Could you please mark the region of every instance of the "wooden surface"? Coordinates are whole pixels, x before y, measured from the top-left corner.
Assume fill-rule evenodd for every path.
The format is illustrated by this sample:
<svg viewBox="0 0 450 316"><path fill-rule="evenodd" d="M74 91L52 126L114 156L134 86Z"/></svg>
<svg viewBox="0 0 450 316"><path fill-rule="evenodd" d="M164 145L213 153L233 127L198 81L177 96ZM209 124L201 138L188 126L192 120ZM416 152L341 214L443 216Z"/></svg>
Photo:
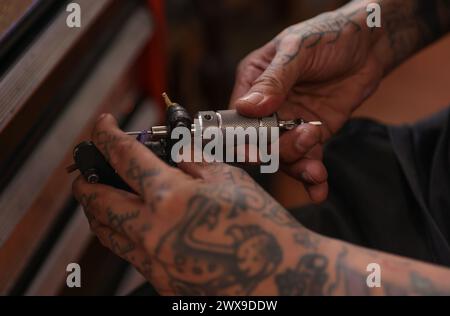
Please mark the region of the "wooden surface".
<svg viewBox="0 0 450 316"><path fill-rule="evenodd" d="M81 34L81 32L76 32L70 36L66 36L66 42L58 43L62 34L54 34L68 30L65 26L65 15L61 14L45 35L27 52L21 62L28 71L24 71L22 66L17 71L13 68L0 82L0 98L5 120L11 120L18 109L25 103L21 100L29 99L38 86L43 84L45 77L49 75L55 66L69 51ZM13 181L0 196L0 244L1 246L14 226L31 204L38 193L36 189L40 187L42 182L46 180L53 167L52 164L59 161L58 157L53 161L49 161L47 165L37 168L42 162L42 154L35 152L28 160L29 169L23 168L17 173ZM57 138L54 143L48 143L46 153L56 155L60 155L66 152L70 144L60 143ZM93 20L105 7L109 0L99 0L95 6L91 7ZM51 44L59 47L53 56L46 56L44 47ZM68 137L79 129L74 125L75 130L68 129L66 135ZM71 117L67 117L66 125L71 121ZM90 111L89 104L84 105ZM25 182L31 187L24 187ZM26 125L21 128L26 131ZM5 137L2 132L1 138ZM55 137L50 134L50 138ZM30 173L31 169L35 172ZM10 106L11 110L7 111ZM64 125L60 126L64 129Z"/></svg>
<svg viewBox="0 0 450 316"><path fill-rule="evenodd" d="M10 122L25 105L27 101L35 96L34 94L38 88L45 80L76 46L91 28L91 26L107 8L111 4L111 0L99 0L95 1L81 0L80 3L85 8L84 23L84 27L77 29L71 29L66 27L66 14L60 14L56 20L32 47L28 49L24 56L20 59L20 63L5 75L0 82L0 133L4 130Z"/></svg>
<svg viewBox="0 0 450 316"><path fill-rule="evenodd" d="M32 7L38 0L0 0L0 41L3 36L16 25L18 21L25 16L25 15Z"/></svg>
<svg viewBox="0 0 450 316"><path fill-rule="evenodd" d="M34 257L61 216L71 197L71 183L74 175L67 175L65 168L72 163L72 150L80 141L89 139L91 129L98 115L105 112L111 112L121 119L129 114L140 95L140 88L137 81L139 70L136 66L139 58L151 35L151 19L146 9L141 7L128 16L128 22L120 29L106 51L70 103L64 105L65 109L56 122L41 141L9 184L0 194L0 294L10 293L26 270L27 274L35 268L30 266ZM56 244L44 261L43 270L39 272L29 291L34 294L46 294L55 292L61 279L58 272L53 279L49 269L66 265L65 259L79 257L89 239L81 217L75 217L66 231L62 231L62 241L57 243L59 236L50 241ZM91 15L97 14L109 0L80 0L92 9ZM7 82L2 80L0 88L8 85L10 91L18 90L18 81ZM52 60L45 65L41 65L45 71L50 71ZM62 48L70 49L69 43L60 43ZM35 69L30 75L37 76L43 75ZM65 23L65 19L56 19L55 23ZM49 282L48 290L43 284ZM36 50L34 54L39 54L42 50ZM77 233L82 234L77 239Z"/></svg>

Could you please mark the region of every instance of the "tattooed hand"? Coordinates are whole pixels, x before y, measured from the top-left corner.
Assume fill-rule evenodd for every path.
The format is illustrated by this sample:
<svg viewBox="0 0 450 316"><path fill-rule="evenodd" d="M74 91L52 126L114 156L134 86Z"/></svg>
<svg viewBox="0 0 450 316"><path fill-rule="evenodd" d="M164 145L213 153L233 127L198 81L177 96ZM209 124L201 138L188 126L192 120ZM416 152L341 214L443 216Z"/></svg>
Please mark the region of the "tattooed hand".
<svg viewBox="0 0 450 316"><path fill-rule="evenodd" d="M241 114L260 117L277 112L282 119L290 119L321 120L325 125L321 128L305 125L282 136L280 143L280 156L285 171L305 184L313 201L322 201L327 196L326 171L322 164L321 143L337 131L346 121L357 107L374 92L385 74L415 52L437 38L449 29L450 21L449 1L443 0L413 0L409 1L397 0L362 0L353 2L338 10L326 13L288 28L266 45L252 53L241 62L237 72L236 81L230 105L236 107ZM378 2L382 8L382 29L369 29L366 22L367 16L366 6L373 2Z"/></svg>
<svg viewBox="0 0 450 316"><path fill-rule="evenodd" d="M185 164L176 169L168 166L141 144L120 130L112 116L106 115L99 119L93 133L93 141L112 166L137 194L133 194L100 184L88 184L81 176L74 182L73 189L75 195L84 208L92 230L106 247L135 266L160 294L173 295L279 295L384 294L439 294L448 293L449 270L359 248L321 236L307 230L298 223L242 170L222 164ZM371 289L366 286L366 265L371 262L380 262L383 266L383 289Z"/></svg>
<svg viewBox="0 0 450 316"><path fill-rule="evenodd" d="M176 169L168 166L142 145L119 130L114 119L109 115L99 119L93 134L93 141L117 172L137 194L128 193L103 185L88 184L81 176L76 180L73 187L74 193L84 207L92 229L103 244L118 255L132 263L157 289L162 294L183 294L240 295L249 294L261 287L276 270L282 259L281 238L276 236L284 226L298 226L281 207L242 170L222 164L185 164Z"/></svg>
<svg viewBox="0 0 450 316"><path fill-rule="evenodd" d="M231 105L236 107L240 113L250 116L265 116L277 111L281 119L292 119L319 120L325 123L323 127L304 125L283 135L280 142L280 156L285 171L305 184L313 201L322 201L327 195L327 174L322 162L321 143L338 130L349 117L352 111L376 89L383 75L383 68L371 50L374 42L364 25L366 16L365 7L352 5L333 12L326 13L305 22L289 27L268 44L252 53L242 61L238 69Z"/></svg>

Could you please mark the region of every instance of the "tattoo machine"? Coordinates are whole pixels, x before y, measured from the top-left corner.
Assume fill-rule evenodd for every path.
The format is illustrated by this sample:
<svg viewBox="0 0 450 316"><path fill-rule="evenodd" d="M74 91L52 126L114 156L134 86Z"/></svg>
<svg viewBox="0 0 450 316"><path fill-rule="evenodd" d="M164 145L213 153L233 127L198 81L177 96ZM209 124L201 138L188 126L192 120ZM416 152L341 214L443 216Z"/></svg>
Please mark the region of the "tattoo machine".
<svg viewBox="0 0 450 316"><path fill-rule="evenodd" d="M137 140L143 144L153 152L160 158L170 164L172 164L170 156L172 146L175 142L170 137L172 130L178 127L183 127L190 128L192 134L197 131L202 132L210 127L218 128L225 132L227 127L241 127L245 129L249 127L253 127L257 129L261 127L274 127L278 128L282 131L288 131L302 124L322 125L320 121L306 122L301 119L295 120L279 120L276 113L268 117L258 118L251 118L242 116L234 110L212 111L201 111L196 114L196 119L194 122L185 107L172 102L165 92L163 96L167 106L165 126L155 126L147 130L139 132L128 132L127 134L131 136L136 136ZM89 183L100 183L110 185L120 189L131 190L127 184L123 181L105 159L101 153L92 142L87 141L80 144L74 149L73 156L75 164L66 169L70 173L78 169Z"/></svg>

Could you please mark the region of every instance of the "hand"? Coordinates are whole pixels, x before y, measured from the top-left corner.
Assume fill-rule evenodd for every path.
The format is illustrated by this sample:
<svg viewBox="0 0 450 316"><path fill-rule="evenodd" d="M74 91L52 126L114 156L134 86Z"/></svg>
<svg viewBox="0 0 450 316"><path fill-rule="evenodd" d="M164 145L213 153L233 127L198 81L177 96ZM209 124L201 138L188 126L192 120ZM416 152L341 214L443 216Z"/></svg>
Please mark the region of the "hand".
<svg viewBox="0 0 450 316"><path fill-rule="evenodd" d="M74 182L73 191L78 200L82 203L92 229L103 245L135 266L161 295L361 295L448 294L449 269L413 261L354 246L318 235L304 228L241 170L222 164L185 164L176 169L167 166L141 144L118 129L115 121L109 114L98 121L92 139L118 173L138 194L133 194L98 184L88 184L81 176ZM367 265L375 259L383 264L383 288L367 288Z"/></svg>
<svg viewBox="0 0 450 316"><path fill-rule="evenodd" d="M113 167L137 194L128 193L105 185L87 183L81 175L74 183L73 192L84 208L92 229L104 246L131 263L151 282L160 294L190 294L229 295L274 294L276 290L273 275L289 255L282 248L293 243L292 232L301 226L242 170L223 164L182 164L179 170L168 166L141 144L120 130L112 116L106 115L97 122L92 138L95 144Z"/></svg>
<svg viewBox="0 0 450 316"><path fill-rule="evenodd" d="M327 174L322 162L322 151L321 144L339 129L362 102L373 93L383 76L384 66L374 53L378 33L369 31L365 25L366 14L364 1L343 8L338 11L323 14L308 21L289 27L268 44L252 53L241 62L237 72L236 82L231 103L243 115L261 117L277 112L281 119L291 119L320 120L325 124L321 127L304 125L283 135L280 140L280 157L285 171L304 182L312 199L319 202L327 197Z"/></svg>

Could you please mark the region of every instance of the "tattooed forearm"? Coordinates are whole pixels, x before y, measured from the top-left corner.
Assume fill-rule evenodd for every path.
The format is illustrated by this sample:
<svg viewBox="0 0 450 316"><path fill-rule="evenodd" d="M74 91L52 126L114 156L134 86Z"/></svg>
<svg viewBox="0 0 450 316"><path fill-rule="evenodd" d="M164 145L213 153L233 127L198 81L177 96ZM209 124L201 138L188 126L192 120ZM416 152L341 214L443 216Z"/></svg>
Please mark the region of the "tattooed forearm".
<svg viewBox="0 0 450 316"><path fill-rule="evenodd" d="M335 247L340 250L335 256L332 252L326 252L317 249L313 252L305 251L295 266L289 267L275 275L275 282L279 295L344 295L348 296L359 295L450 295L450 283L437 277L432 278L423 275L431 270L427 266L419 271L420 267L405 259L396 258L392 256L373 251L368 251L338 242ZM379 262L382 268L381 272L380 287L371 288L367 284L368 273L365 268L367 264L372 262Z"/></svg>
<svg viewBox="0 0 450 316"><path fill-rule="evenodd" d="M413 0L409 1L395 0L382 0L380 3L382 7L382 20L386 37L393 56L387 67L393 68L425 46L439 38L450 30L450 7L448 1L442 0Z"/></svg>
<svg viewBox="0 0 450 316"><path fill-rule="evenodd" d="M422 271L407 260L394 259L378 252L355 247L320 236L306 229L248 178L231 188L227 183L219 185L199 188L187 202L183 218L172 227L159 241L156 251L155 260L160 263L169 279L170 293L182 295L253 295L257 294L302 295L391 295L401 293L408 295L433 293L440 294L445 293L445 287L436 284L433 278L420 278L424 272L414 274L413 271ZM368 287L366 282L368 274L365 267L372 262L380 262L384 268L382 288L373 289ZM228 181L233 182L238 178L238 173L229 171L225 166ZM398 268L404 269L401 280L395 280ZM251 217L256 224L247 222ZM364 263L359 265L354 261Z"/></svg>
<svg viewBox="0 0 450 316"><path fill-rule="evenodd" d="M283 272L275 276L275 280L280 295L287 296L311 295L316 296L326 294L325 287L328 283L329 275L327 271L329 260L326 256L315 253L307 254L301 257L297 265L293 268L288 268Z"/></svg>
<svg viewBox="0 0 450 316"><path fill-rule="evenodd" d="M428 29L430 36L429 40L433 40L441 36L450 30L450 1L446 0L418 0L418 9L417 11L420 19L421 19Z"/></svg>

